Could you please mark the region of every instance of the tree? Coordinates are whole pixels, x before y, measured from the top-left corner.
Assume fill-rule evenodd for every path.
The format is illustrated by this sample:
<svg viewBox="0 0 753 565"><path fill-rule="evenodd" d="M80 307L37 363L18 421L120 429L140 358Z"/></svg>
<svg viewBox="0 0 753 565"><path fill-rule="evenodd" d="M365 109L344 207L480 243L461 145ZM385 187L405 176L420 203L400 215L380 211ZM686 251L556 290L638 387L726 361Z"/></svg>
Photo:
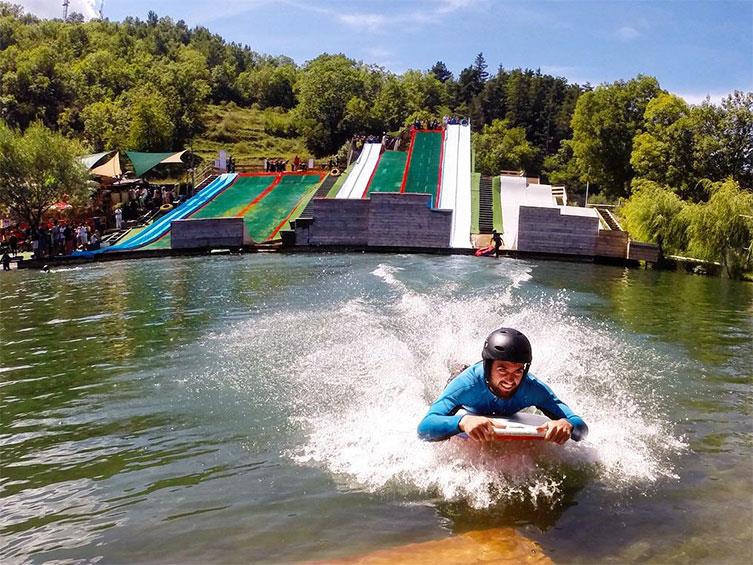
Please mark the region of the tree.
<svg viewBox="0 0 753 565"><path fill-rule="evenodd" d="M170 118L168 102L156 89L146 86L129 92L130 101L129 108L129 130L126 144L128 148L143 151L153 151L157 152L174 149L173 142L173 122Z"/></svg>
<svg viewBox="0 0 753 565"><path fill-rule="evenodd" d="M476 162L478 170L484 175L497 175L503 170L525 170L535 161L537 154L536 149L526 140L524 128L510 128L506 120L494 120L491 125L485 126L481 132L475 135L474 144L476 152Z"/></svg>
<svg viewBox="0 0 753 565"><path fill-rule="evenodd" d="M302 72L296 88L299 104L296 110L298 120L301 124L307 146L317 157L333 153L345 140L349 134L348 130L341 125L349 101L354 97L360 97L365 91L365 73L351 60L342 55L334 55L324 54L309 62Z"/></svg>
<svg viewBox="0 0 753 565"><path fill-rule="evenodd" d="M661 256L668 249L677 252L681 251L685 248L687 224L683 221L685 217L682 213L686 205L671 189L651 181L634 181L633 192L629 199L623 202L617 211L623 220L623 226L633 239L658 243Z"/></svg>
<svg viewBox="0 0 753 565"><path fill-rule="evenodd" d="M649 101L644 112L644 131L635 135L630 161L632 167L638 177L670 187L683 197L699 200L702 193L696 190L700 179L695 167L694 156L694 127L690 108L684 100L672 94L664 93Z"/></svg>
<svg viewBox="0 0 753 565"><path fill-rule="evenodd" d="M721 142L723 161L727 167L726 173L745 187L753 189L753 92L744 93L740 91L735 91L722 101L721 107L723 112L719 130L719 135Z"/></svg>
<svg viewBox="0 0 753 565"><path fill-rule="evenodd" d="M434 75L415 70L409 70L404 73L401 81L407 95L412 113L421 110L425 110L431 113L438 113L438 108L447 104L448 100L446 88Z"/></svg>
<svg viewBox="0 0 753 565"><path fill-rule="evenodd" d="M640 75L634 79L601 86L579 97L572 120L574 154L581 168L581 178L598 184L606 194L617 196L628 196L630 192L630 183L634 175L630 162L634 136L642 127L647 104L661 92L656 78Z"/></svg>
<svg viewBox="0 0 753 565"><path fill-rule="evenodd" d="M440 82L444 83L453 78L453 76L446 66L442 61L438 61L434 65L429 72L435 76Z"/></svg>
<svg viewBox="0 0 753 565"><path fill-rule="evenodd" d="M411 112L412 106L409 100L409 94L405 85L396 77L392 75L388 75L374 102L371 112L383 131L395 131L402 127Z"/></svg>
<svg viewBox="0 0 753 565"><path fill-rule="evenodd" d="M38 226L44 214L54 203L64 200L72 204L84 203L89 195L87 171L77 158L83 151L77 144L48 129L38 122L31 125L23 134L9 127L4 121L0 121L0 207L6 207L19 219L25 221L31 226Z"/></svg>
<svg viewBox="0 0 753 565"><path fill-rule="evenodd" d="M720 261L728 278L739 278L744 271L751 269L751 245L753 245L753 194L741 188L736 181L731 179L714 185L711 190L712 194L707 204L696 205L694 212L689 219L689 237L688 248L691 253L705 259Z"/></svg>

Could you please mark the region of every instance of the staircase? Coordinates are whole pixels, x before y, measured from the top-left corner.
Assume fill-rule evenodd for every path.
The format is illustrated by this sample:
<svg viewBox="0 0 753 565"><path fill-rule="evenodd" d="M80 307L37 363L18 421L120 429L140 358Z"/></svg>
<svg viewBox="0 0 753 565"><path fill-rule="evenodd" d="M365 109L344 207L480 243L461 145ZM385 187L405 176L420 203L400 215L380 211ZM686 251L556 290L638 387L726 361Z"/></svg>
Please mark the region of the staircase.
<svg viewBox="0 0 753 565"><path fill-rule="evenodd" d="M192 195L194 195L207 186L219 176L216 174L210 174L195 187L193 191Z"/></svg>
<svg viewBox="0 0 753 565"><path fill-rule="evenodd" d="M482 176L480 181L479 190L479 232L483 234L491 234L494 228L493 215L492 177Z"/></svg>
<svg viewBox="0 0 753 565"><path fill-rule="evenodd" d="M314 195L309 201L299 217L312 218L314 199L320 197L326 197L329 191L338 179L338 177L329 174L324 180Z"/></svg>
<svg viewBox="0 0 753 565"><path fill-rule="evenodd" d="M618 231L624 231L612 211L605 207L598 206L594 207L601 217L606 224L611 230Z"/></svg>

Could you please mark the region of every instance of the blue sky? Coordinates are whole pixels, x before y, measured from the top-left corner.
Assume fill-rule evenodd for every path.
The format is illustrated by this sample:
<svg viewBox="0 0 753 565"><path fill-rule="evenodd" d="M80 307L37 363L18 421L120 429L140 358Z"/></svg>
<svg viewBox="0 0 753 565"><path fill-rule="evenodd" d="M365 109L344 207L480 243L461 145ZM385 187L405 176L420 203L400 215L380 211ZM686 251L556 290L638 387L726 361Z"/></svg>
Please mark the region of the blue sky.
<svg viewBox="0 0 753 565"><path fill-rule="evenodd" d="M753 0L715 1L668 0L648 2L628 1L377 0L237 0L224 2L193 0L105 0L104 16L117 21L129 15L144 19L149 10L188 22L189 26L202 25L230 41L247 44L260 53L289 55L300 64L323 52L339 53L401 73L409 68L427 69L440 59L457 75L462 68L471 64L477 52L483 52L491 72L501 63L507 68L521 67L540 68L542 72L566 77L572 82L596 84L634 77L638 72L656 76L664 88L683 96L690 102L700 102L708 93L715 101L734 89L753 91ZM28 11L44 17L60 17L62 0L16 0ZM71 9L94 17L101 0L70 0Z"/></svg>

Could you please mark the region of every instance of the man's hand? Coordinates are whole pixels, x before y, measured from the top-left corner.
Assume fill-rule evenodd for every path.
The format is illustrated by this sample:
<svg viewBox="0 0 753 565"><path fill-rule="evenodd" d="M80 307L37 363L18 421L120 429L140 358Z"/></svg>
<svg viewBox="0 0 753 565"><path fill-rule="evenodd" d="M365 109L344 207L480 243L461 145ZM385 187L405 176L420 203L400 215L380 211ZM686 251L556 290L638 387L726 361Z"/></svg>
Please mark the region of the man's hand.
<svg viewBox="0 0 753 565"><path fill-rule="evenodd" d="M570 439L573 428L572 424L565 419L561 419L553 421L549 421L536 429L541 432L546 432L544 439L561 445L565 443L569 439Z"/></svg>
<svg viewBox="0 0 753 565"><path fill-rule="evenodd" d="M480 416L464 415L459 424L460 430L464 432L472 439L476 441L492 441L495 439L494 426L491 420L488 418Z"/></svg>

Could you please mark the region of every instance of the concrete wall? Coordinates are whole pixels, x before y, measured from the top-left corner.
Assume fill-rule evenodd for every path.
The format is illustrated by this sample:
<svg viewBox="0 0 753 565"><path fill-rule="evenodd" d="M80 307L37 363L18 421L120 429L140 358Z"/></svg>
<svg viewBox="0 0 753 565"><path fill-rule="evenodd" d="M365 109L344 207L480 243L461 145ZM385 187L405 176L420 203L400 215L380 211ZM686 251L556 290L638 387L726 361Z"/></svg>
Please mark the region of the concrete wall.
<svg viewBox="0 0 753 565"><path fill-rule="evenodd" d="M429 207L432 199L432 195L419 193L373 193L371 197L368 228L368 245L378 247L383 246L408 247L449 248L452 226L452 211L432 209Z"/></svg>
<svg viewBox="0 0 753 565"><path fill-rule="evenodd" d="M313 221L296 221L296 245L338 245L360 247L368 245L368 232L369 200L352 199L314 198L311 216Z"/></svg>
<svg viewBox="0 0 753 565"><path fill-rule="evenodd" d="M529 206L519 206L517 245L518 251L589 256L595 256L599 222L596 216L588 216L561 214L559 209L555 207L550 208Z"/></svg>
<svg viewBox="0 0 753 565"><path fill-rule="evenodd" d="M215 219L190 219L176 220L171 223L171 249L177 249L236 247L241 247L250 241L244 241L245 233L243 218L219 218Z"/></svg>
<svg viewBox="0 0 753 565"><path fill-rule="evenodd" d="M600 257L625 258L627 257L628 236L627 232L615 230L599 230L596 242L595 255Z"/></svg>
<svg viewBox="0 0 753 565"><path fill-rule="evenodd" d="M300 219L295 222L296 245L370 247L424 247L445 249L449 247L452 223L452 211L428 208L432 195L416 193L373 193L369 199L332 199L322 198L314 200L311 219Z"/></svg>

